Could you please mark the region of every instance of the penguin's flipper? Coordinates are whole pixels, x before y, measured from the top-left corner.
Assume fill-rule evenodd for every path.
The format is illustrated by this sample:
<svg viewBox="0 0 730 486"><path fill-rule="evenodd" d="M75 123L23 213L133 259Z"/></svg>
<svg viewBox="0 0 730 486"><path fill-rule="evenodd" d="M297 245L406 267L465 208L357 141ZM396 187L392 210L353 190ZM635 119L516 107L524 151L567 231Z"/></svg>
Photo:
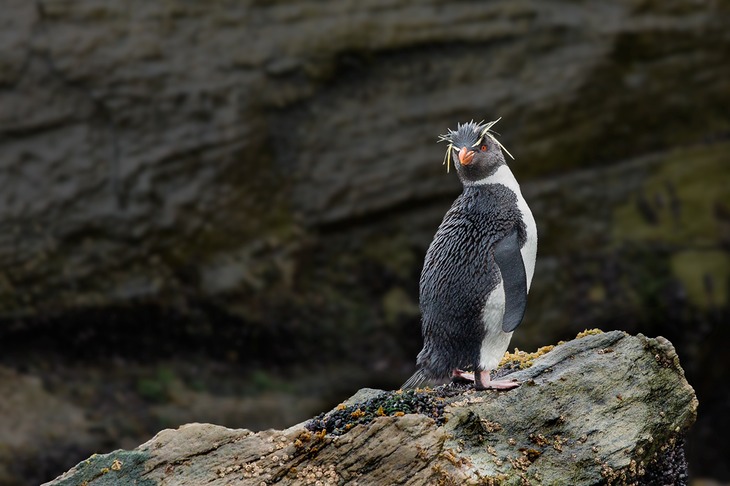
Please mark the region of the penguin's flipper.
<svg viewBox="0 0 730 486"><path fill-rule="evenodd" d="M509 235L497 242L494 246L494 259L501 272L505 295L505 308L502 328L504 332L512 332L521 322L525 313L527 298L527 284L525 268L520 249L517 231L513 230Z"/></svg>

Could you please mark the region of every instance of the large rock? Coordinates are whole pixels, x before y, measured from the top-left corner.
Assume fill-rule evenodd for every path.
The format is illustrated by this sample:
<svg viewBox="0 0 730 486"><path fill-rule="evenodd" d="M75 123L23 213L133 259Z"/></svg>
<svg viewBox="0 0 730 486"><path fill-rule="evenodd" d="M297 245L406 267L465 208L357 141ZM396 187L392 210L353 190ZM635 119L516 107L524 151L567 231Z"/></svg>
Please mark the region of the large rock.
<svg viewBox="0 0 730 486"><path fill-rule="evenodd" d="M687 383L672 344L663 338L635 337L616 331L584 337L560 345L539 357L511 363L531 366L509 375L523 384L510 392L484 392L447 387L429 391L383 392L365 389L334 410L311 421L288 428L257 433L205 424L188 424L176 430L165 430L134 450L92 456L46 486L125 484L225 485L242 484L602 484L686 484L687 478L681 440L696 418L697 402L692 387Z"/></svg>

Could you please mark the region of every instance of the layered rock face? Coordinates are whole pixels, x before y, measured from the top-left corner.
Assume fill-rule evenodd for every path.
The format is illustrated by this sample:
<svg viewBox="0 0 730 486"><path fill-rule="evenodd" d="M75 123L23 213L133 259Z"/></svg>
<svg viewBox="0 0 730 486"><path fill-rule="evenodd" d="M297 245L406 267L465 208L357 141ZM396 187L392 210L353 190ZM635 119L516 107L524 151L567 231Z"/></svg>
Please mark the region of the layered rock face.
<svg viewBox="0 0 730 486"><path fill-rule="evenodd" d="M581 338L558 346L534 360L532 367L510 374L523 385L509 392L479 392L451 387L429 390L388 392L363 390L328 414L282 431L273 430L257 433L205 424L188 424L176 430L165 430L132 451L119 451L90 458L46 486L121 484L231 485L258 484L576 484L688 484L681 439L696 418L697 402L692 388L687 384L672 344L663 338L632 337L616 331Z"/></svg>
<svg viewBox="0 0 730 486"><path fill-rule="evenodd" d="M540 256L559 258L589 242L604 252L627 240L702 241L707 248L699 260L709 269L728 266L716 243L727 240L726 204L721 179L723 142L652 156L655 164L626 163L609 186L601 170L582 172L578 179L545 179L550 175L595 166L618 165L631 157L712 140L727 131L728 67L721 58L728 45L726 5L716 2L616 2L601 7L547 2L434 3L382 2L377 5L325 5L318 2L238 3L212 6L185 2L137 5L46 0L33 3L14 1L6 7L0 69L0 149L2 153L0 314L6 318L128 302L139 297L174 300L183 290L207 298L290 285L300 270L302 246L329 241L323 230L347 234L385 215L398 218L403 250L424 246L458 183L442 174L434 138L449 126L476 116L502 117L503 142L516 155L515 170L521 180L544 181L528 184L545 242ZM584 192L605 186L609 199L599 206L575 184ZM725 303L725 284L715 274L715 303ZM632 198L647 197L636 213ZM703 301L702 290L691 289L690 297ZM679 254L677 268L694 255ZM689 226L677 235L671 225ZM559 219L550 215L562 204Z"/></svg>
<svg viewBox="0 0 730 486"><path fill-rule="evenodd" d="M104 410L83 433L65 435L65 451L109 450L121 434L134 434L135 444L159 427L136 425L126 432L127 412L98 406L103 401L130 402L108 377L108 356L121 356L115 367L129 369L128 358L175 359L188 363L191 350L205 349L204 363L217 360L280 366L325 361L360 369L357 388L374 374L400 384L418 349L417 279L426 247L459 188L454 174L445 174L436 135L472 118L503 119L495 128L516 160L511 164L539 224L540 250L526 318L513 343L531 349L594 325L665 335L674 341L705 407L688 450L697 472L730 478L723 451L702 449L718 429L728 432L726 378L730 219L728 176L730 10L725 2L625 0L605 4L554 1L426 2L387 1L327 4L315 1L155 2L5 0L0 21L0 362L6 383L18 383L17 394L63 393L61 410ZM37 428L0 451L0 482L21 481L36 459ZM66 360L87 359L77 367L59 372ZM20 456L25 474L8 474ZM175 410L176 424L196 419ZM6 415L12 424L25 407L17 407ZM102 363L100 373L85 374L91 363ZM201 400L193 410L217 408ZM61 363L44 361L51 350ZM66 455L53 463L65 470Z"/></svg>

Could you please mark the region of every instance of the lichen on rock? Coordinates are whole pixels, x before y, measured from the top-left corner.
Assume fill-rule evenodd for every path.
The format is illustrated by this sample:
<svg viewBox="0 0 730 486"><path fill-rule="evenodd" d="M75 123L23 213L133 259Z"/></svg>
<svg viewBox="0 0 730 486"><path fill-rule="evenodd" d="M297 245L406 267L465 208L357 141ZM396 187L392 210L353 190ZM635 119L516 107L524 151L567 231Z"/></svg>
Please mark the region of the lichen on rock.
<svg viewBox="0 0 730 486"><path fill-rule="evenodd" d="M525 369L533 365L535 359L553 350L555 345L549 345L538 348L535 352L529 353L515 348L514 352L506 352L499 364L499 368L497 371L497 376L504 376L506 371L511 371L517 369ZM586 329L576 335L576 340L590 335L600 334L604 332L599 329ZM565 341L560 341L558 345L563 344Z"/></svg>
<svg viewBox="0 0 730 486"><path fill-rule="evenodd" d="M685 484L687 478L683 450L683 437L696 418L697 400L682 371L670 341L630 335L618 331L599 333L591 331L531 358L532 366L509 373L523 385L507 392L477 391L472 386L451 384L429 389L386 391L364 389L329 412L285 430L254 433L205 424L188 424L177 430L166 430L133 451L118 451L83 462L47 486L64 486L86 481L88 486L114 484L162 484L163 480L182 485L205 484L358 484L575 484Z"/></svg>

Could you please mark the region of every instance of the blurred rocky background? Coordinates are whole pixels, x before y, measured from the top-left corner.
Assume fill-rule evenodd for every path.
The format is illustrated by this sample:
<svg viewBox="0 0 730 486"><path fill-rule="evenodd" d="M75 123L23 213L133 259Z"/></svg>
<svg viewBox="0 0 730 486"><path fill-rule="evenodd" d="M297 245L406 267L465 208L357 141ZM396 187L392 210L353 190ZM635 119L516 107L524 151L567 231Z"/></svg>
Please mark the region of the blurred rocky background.
<svg viewBox="0 0 730 486"><path fill-rule="evenodd" d="M686 442L692 480L730 481L727 440L730 424L728 300L730 284L730 3L717 0L524 1L458 2L379 0L365 2L223 1L3 0L0 32L0 485L36 484L51 479L92 453L135 447L161 429L195 421L255 429L292 425L340 401L362 386L396 389L411 372L421 342L416 290L423 256L439 221L461 188L454 173L446 174L436 137L463 120L504 117L496 128L516 160L511 164L539 224L540 248L527 315L512 344L526 350L571 337L588 326L665 336L674 343L699 400L698 421Z"/></svg>

